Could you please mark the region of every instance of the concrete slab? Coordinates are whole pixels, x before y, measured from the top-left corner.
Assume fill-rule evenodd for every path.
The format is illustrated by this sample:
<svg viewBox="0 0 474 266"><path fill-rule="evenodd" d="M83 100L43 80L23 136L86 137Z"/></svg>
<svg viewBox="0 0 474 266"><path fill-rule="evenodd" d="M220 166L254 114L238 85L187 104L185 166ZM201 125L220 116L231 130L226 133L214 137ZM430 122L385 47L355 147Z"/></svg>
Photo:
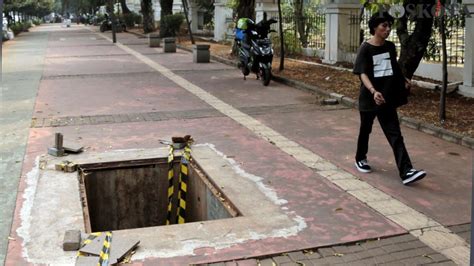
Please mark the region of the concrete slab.
<svg viewBox="0 0 474 266"><path fill-rule="evenodd" d="M152 69L129 55L116 55L118 56L100 57L91 58L77 57L53 58L47 58L45 61L45 68L42 76L46 77L68 75L92 75L116 73L138 73L151 71Z"/></svg>
<svg viewBox="0 0 474 266"><path fill-rule="evenodd" d="M38 118L108 114L129 114L141 112L152 112L158 110L176 111L209 108L203 101L192 95L183 89L176 86L170 81L158 73L144 73L129 75L129 74L110 77L105 77L101 76L85 79L81 77L76 77L46 80L42 80L40 87L40 91L37 98L34 116ZM80 89L78 89L77 83L81 84Z"/></svg>
<svg viewBox="0 0 474 266"><path fill-rule="evenodd" d="M272 83L271 86L266 87L262 85L260 80L256 80L251 74L246 80L243 80L243 76L239 70L234 68L227 71L214 71L210 68L205 76L198 72L179 72L182 76L205 90L215 96L227 103L237 108L251 106L263 106L316 103L317 101L316 97L308 93L298 90L293 89L285 85L277 83ZM274 97L269 97L271 95Z"/></svg>

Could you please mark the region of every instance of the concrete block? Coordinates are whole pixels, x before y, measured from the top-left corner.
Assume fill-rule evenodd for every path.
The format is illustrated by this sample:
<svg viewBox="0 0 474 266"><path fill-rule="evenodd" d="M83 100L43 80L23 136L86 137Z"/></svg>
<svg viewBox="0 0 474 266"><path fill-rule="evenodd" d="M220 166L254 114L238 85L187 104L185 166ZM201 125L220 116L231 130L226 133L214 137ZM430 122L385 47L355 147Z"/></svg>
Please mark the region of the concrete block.
<svg viewBox="0 0 474 266"><path fill-rule="evenodd" d="M196 63L209 63L210 61L210 50L209 52L210 45L204 44L195 44L197 45L193 45L193 62Z"/></svg>
<svg viewBox="0 0 474 266"><path fill-rule="evenodd" d="M149 43L149 47L161 47L161 39L158 33L151 33L148 35Z"/></svg>
<svg viewBox="0 0 474 266"><path fill-rule="evenodd" d="M64 156L64 149L58 149L54 147L50 147L49 149L48 147L48 154L53 155L51 156L59 157Z"/></svg>
<svg viewBox="0 0 474 266"><path fill-rule="evenodd" d="M65 233L63 243L63 250L66 251L75 251L79 250L81 242L81 234L80 230L67 230Z"/></svg>
<svg viewBox="0 0 474 266"><path fill-rule="evenodd" d="M164 48L163 49L165 53L175 53L176 51L176 43L175 38L164 38L163 40L164 44Z"/></svg>

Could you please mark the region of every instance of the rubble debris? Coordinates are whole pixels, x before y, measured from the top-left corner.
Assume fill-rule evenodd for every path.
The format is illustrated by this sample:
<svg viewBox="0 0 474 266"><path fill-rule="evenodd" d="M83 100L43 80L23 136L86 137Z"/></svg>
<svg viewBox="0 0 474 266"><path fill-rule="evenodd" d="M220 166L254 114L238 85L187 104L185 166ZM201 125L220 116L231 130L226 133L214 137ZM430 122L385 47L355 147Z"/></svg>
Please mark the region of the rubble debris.
<svg viewBox="0 0 474 266"><path fill-rule="evenodd" d="M134 251L139 245L140 241L135 240L131 240L126 237L118 235L114 235L111 242L109 261L111 265L119 263L126 259L129 260ZM92 240L91 242L82 247L79 251L84 254L98 258L102 249L103 244L105 239L105 234L101 234L101 235Z"/></svg>
<svg viewBox="0 0 474 266"><path fill-rule="evenodd" d="M81 242L81 234L80 230L67 230L65 233L63 243L63 250L66 251L74 251L79 250Z"/></svg>
<svg viewBox="0 0 474 266"><path fill-rule="evenodd" d="M71 173L69 172L74 172L77 170L77 166L75 163L65 160L67 161L60 162L62 163L55 164L55 168L57 171L61 171Z"/></svg>

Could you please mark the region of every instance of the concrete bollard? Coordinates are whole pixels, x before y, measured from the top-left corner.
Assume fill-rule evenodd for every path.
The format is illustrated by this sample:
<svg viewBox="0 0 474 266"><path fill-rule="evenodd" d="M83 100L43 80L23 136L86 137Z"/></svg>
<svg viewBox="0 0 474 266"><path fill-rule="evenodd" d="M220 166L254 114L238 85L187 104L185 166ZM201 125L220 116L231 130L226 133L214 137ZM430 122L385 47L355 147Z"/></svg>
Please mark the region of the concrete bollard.
<svg viewBox="0 0 474 266"><path fill-rule="evenodd" d="M176 52L176 45L175 38L164 38L164 52L167 53L172 53Z"/></svg>
<svg viewBox="0 0 474 266"><path fill-rule="evenodd" d="M158 33L151 33L148 35L149 43L149 47L161 47L161 38L160 38Z"/></svg>
<svg viewBox="0 0 474 266"><path fill-rule="evenodd" d="M209 52L210 45L204 44L195 44L197 45L193 45L193 62L196 63L209 63L210 61L210 50Z"/></svg>

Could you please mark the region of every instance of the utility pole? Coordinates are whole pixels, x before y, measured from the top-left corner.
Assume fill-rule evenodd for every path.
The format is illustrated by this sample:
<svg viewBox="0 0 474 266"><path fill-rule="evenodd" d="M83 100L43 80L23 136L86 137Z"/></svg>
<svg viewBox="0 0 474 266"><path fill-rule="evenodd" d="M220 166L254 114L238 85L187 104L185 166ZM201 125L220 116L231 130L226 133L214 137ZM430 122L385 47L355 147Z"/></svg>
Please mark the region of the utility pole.
<svg viewBox="0 0 474 266"><path fill-rule="evenodd" d="M113 43L116 43L116 20L114 12L115 6L115 0L109 0L109 4L110 8L109 8L111 13L110 15L112 26L112 35Z"/></svg>

